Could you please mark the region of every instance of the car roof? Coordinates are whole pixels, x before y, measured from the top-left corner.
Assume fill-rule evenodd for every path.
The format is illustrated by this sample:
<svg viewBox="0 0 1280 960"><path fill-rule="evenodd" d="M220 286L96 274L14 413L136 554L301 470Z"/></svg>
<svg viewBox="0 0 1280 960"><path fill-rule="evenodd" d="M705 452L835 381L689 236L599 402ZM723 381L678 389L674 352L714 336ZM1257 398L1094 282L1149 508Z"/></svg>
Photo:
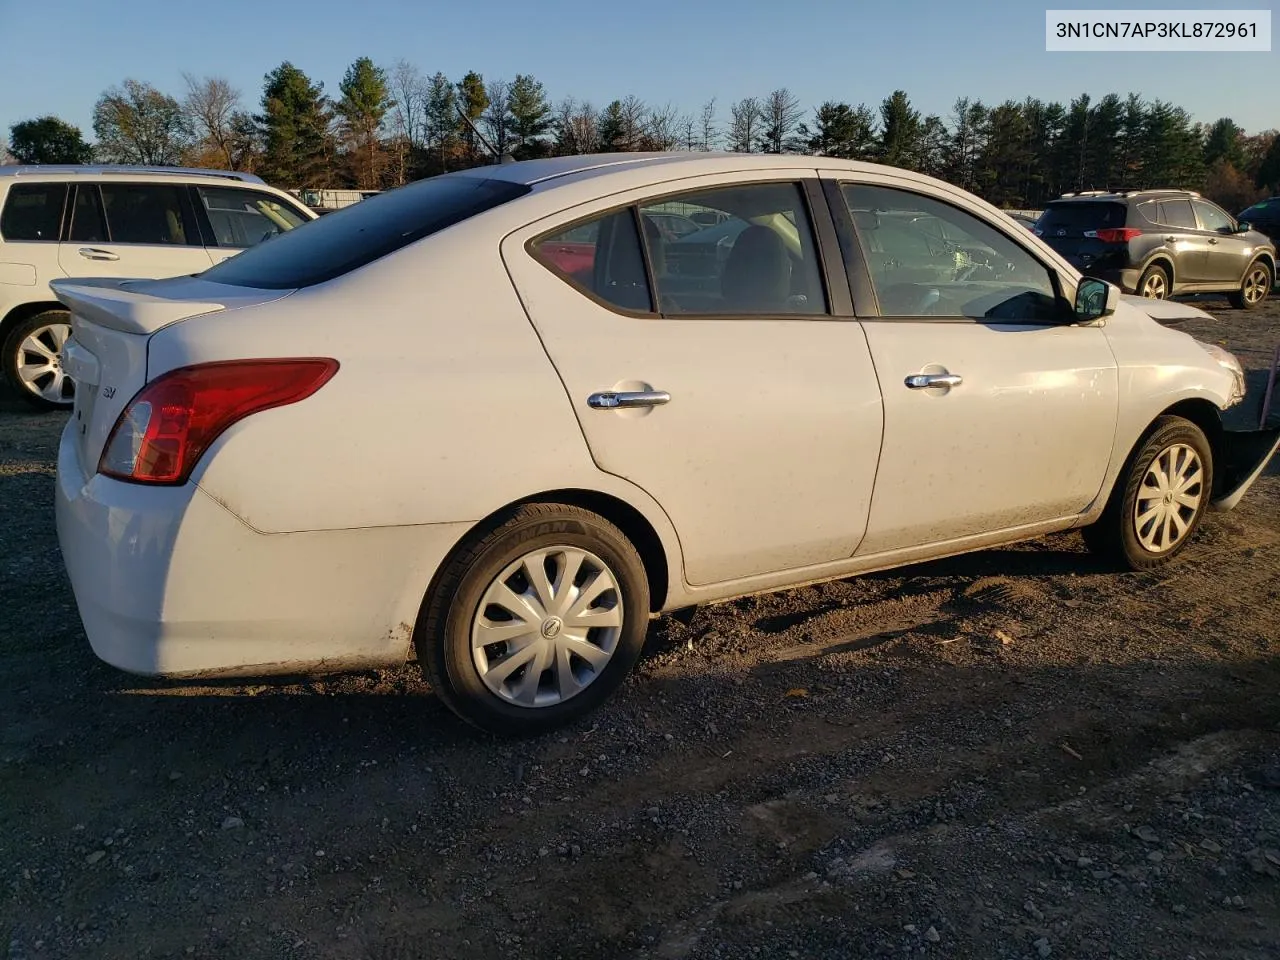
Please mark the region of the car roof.
<svg viewBox="0 0 1280 960"><path fill-rule="evenodd" d="M19 178L41 178L57 180L99 176L106 177L125 176L146 178L154 177L160 180L171 178L217 182L235 181L260 185L266 185L262 179L255 175L237 171L169 166L130 165L122 164L114 165L31 164L27 165L0 165L0 177Z"/></svg>
<svg viewBox="0 0 1280 960"><path fill-rule="evenodd" d="M830 169L851 172L880 172L906 179L934 182L929 177L899 168L843 159L797 154L753 154L718 151L670 151L666 152L614 153L566 156L504 163L471 168L445 176L472 176L506 181L531 186L550 185L552 181L575 181L647 168L661 167L664 175L671 174L673 178L754 169Z"/></svg>

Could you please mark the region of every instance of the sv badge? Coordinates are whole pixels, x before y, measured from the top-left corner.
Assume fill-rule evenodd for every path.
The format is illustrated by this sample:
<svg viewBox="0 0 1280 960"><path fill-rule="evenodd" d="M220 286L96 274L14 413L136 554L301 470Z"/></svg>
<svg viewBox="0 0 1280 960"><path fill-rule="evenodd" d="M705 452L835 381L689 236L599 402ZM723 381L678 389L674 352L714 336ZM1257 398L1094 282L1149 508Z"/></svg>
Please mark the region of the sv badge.
<svg viewBox="0 0 1280 960"><path fill-rule="evenodd" d="M116 388L113 386L108 386L103 388L102 394L105 399L109 399L113 398L116 392Z"/></svg>

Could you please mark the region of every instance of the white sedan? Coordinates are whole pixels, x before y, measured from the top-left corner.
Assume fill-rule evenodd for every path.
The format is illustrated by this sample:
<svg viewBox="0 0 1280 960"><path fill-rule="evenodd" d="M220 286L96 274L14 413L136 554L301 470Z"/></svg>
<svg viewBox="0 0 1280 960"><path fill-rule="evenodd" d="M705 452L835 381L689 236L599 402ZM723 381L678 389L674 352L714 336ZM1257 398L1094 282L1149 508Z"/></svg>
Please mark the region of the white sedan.
<svg viewBox="0 0 1280 960"><path fill-rule="evenodd" d="M1131 569L1167 563L1189 543L1207 508L1231 509L1277 450L1277 431L1227 432L1220 414L1243 398L1244 375L1232 355L1159 323L1147 312L1195 309L1121 297L1117 289L1081 275L1016 221L955 186L893 168L799 156L633 154L549 159L456 172L387 192L290 232L194 276L164 280L57 280L53 287L74 316L63 362L80 387L59 451L56 508L59 539L88 640L99 657L128 672L179 677L254 676L397 665L416 655L443 701L471 723L502 733L545 729L591 711L618 687L638 658L650 618L666 611L1084 528L1089 543ZM678 234L658 228L672 214L709 226Z"/></svg>

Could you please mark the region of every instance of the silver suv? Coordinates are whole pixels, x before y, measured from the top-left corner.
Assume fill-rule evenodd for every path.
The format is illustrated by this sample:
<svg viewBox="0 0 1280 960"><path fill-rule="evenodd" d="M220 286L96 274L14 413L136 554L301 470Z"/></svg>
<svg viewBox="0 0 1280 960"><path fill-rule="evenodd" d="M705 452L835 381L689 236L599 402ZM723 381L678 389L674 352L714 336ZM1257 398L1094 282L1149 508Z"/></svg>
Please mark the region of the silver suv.
<svg viewBox="0 0 1280 960"><path fill-rule="evenodd" d="M1182 190L1143 190L1119 192L1095 191L1069 194L1049 203L1035 224L1033 231L1083 273L1115 283L1126 292L1158 299L1193 293L1226 293L1235 307L1250 310L1260 305L1271 292L1276 277L1277 251L1270 239L1194 192Z"/></svg>
<svg viewBox="0 0 1280 960"><path fill-rule="evenodd" d="M236 172L169 167L51 166L0 166L0 363L5 377L24 399L41 408L70 408L74 397L74 384L61 367L61 348L69 333L69 315L48 286L50 279L101 277L160 278L198 273L246 248L314 219L316 214L287 193L271 187L255 176Z"/></svg>

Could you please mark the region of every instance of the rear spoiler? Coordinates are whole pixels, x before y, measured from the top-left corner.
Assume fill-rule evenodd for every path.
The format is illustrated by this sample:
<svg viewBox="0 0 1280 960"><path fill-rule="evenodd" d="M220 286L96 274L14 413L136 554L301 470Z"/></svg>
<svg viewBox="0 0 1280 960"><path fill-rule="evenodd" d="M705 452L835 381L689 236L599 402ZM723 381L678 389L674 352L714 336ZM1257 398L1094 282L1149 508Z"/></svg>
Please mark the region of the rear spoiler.
<svg viewBox="0 0 1280 960"><path fill-rule="evenodd" d="M148 335L179 321L211 313L278 300L292 294L293 290L264 290L209 282L196 275L163 279L122 279L118 278L56 279L49 282L54 294L73 314L99 326L129 334Z"/></svg>

